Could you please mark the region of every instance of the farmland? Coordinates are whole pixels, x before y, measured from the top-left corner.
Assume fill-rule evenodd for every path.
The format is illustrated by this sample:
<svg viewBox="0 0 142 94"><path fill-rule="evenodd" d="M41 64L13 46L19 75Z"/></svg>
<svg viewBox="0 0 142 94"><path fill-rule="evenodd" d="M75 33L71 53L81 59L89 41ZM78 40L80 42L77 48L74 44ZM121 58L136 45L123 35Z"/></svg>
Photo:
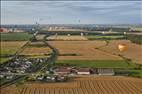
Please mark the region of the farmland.
<svg viewBox="0 0 142 94"><path fill-rule="evenodd" d="M142 64L142 45L140 45L132 43L128 40L110 40L108 45L104 47L100 48L102 50L106 52L118 55L121 55L127 58L132 60L134 62L140 64ZM127 46L127 50L123 51L119 51L118 49L118 45L120 44L125 44Z"/></svg>
<svg viewBox="0 0 142 94"><path fill-rule="evenodd" d="M58 65L63 66L61 65L72 66L84 67L99 68L136 68L137 66L137 65L132 63L128 64L123 60L59 60L55 63Z"/></svg>
<svg viewBox="0 0 142 94"><path fill-rule="evenodd" d="M43 34L38 34L36 37L37 40L44 40L42 39L46 36Z"/></svg>
<svg viewBox="0 0 142 94"><path fill-rule="evenodd" d="M120 76L110 76L88 77L90 76L86 77L85 76L83 77L78 77L73 79L72 82L62 83L48 83L50 84L43 83L45 84L38 83L34 83L32 84L28 83L18 88L17 88L13 86L2 89L1 90L1 94L9 94L10 91L10 94L141 94L142 92L142 80L137 78L124 77Z"/></svg>
<svg viewBox="0 0 142 94"><path fill-rule="evenodd" d="M16 51L17 51L27 42L25 41L1 41L1 55L12 55L16 53Z"/></svg>
<svg viewBox="0 0 142 94"><path fill-rule="evenodd" d="M0 52L1 52L0 57L1 55L0 59L0 63L2 63L8 61L10 59L9 56L14 54L25 44L26 44L27 41L1 41L0 49L1 47ZM2 57L3 56L5 57Z"/></svg>
<svg viewBox="0 0 142 94"><path fill-rule="evenodd" d="M85 37L89 38L87 39L90 40L105 39L123 39L126 38L122 35L100 35L102 36L98 35L99 36L95 35L89 35Z"/></svg>
<svg viewBox="0 0 142 94"><path fill-rule="evenodd" d="M1 35L1 39L0 37L1 41L25 41L29 40L32 36L33 35L28 33L22 32L12 32L10 33L0 33Z"/></svg>
<svg viewBox="0 0 142 94"><path fill-rule="evenodd" d="M52 51L49 47L48 47L42 42L31 42L31 43L27 45L25 49L20 53L20 55L31 56L39 56L50 55Z"/></svg>
<svg viewBox="0 0 142 94"><path fill-rule="evenodd" d="M97 49L95 49L101 46L105 46L106 44L106 42L104 41L69 41L71 42L65 41L49 41L49 45L50 44L54 47L59 51L59 55L58 60L121 60L123 59L118 56L114 55L113 55L109 53L104 52ZM76 56L73 56L74 55Z"/></svg>
<svg viewBox="0 0 142 94"><path fill-rule="evenodd" d="M77 35L75 36L70 35L72 36L66 36L68 35L64 36L66 35L61 35L57 36L59 35L53 35L55 36L51 36L46 39L49 40L65 40L63 41L71 40L69 41L76 40L88 40L86 37Z"/></svg>

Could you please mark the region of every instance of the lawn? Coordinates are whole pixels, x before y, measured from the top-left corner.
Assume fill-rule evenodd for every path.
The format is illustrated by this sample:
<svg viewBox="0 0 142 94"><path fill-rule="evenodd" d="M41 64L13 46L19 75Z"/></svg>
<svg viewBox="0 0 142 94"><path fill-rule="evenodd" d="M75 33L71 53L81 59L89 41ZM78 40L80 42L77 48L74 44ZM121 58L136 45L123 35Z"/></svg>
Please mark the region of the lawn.
<svg viewBox="0 0 142 94"><path fill-rule="evenodd" d="M90 36L86 36L89 40L102 39L123 39L125 37L122 35L116 35L118 36L114 35L116 36L112 35L107 36L109 35L88 35Z"/></svg>
<svg viewBox="0 0 142 94"><path fill-rule="evenodd" d="M100 68L133 68L137 67L137 65L133 63L127 64L128 63L124 63L126 62L122 60L58 60L57 62L56 60L56 65L67 65L74 66L85 67Z"/></svg>
<svg viewBox="0 0 142 94"><path fill-rule="evenodd" d="M0 37L1 41L24 41L29 40L32 36L33 35L25 32L13 32L11 33L0 33L0 35L1 39Z"/></svg>

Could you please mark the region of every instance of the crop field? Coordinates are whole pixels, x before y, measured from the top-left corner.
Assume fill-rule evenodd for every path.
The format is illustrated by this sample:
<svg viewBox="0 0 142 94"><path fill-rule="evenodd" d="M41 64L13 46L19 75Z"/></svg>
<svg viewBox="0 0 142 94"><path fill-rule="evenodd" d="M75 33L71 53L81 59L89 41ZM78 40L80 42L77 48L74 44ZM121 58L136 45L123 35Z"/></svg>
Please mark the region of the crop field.
<svg viewBox="0 0 142 94"><path fill-rule="evenodd" d="M46 36L43 34L38 34L36 37L37 40L44 40L42 39Z"/></svg>
<svg viewBox="0 0 142 94"><path fill-rule="evenodd" d="M42 42L32 42L28 45L27 46L20 54L21 55L28 55L26 56L34 55L32 56L36 55L34 56L48 55L53 51Z"/></svg>
<svg viewBox="0 0 142 94"><path fill-rule="evenodd" d="M88 77L74 78L73 82L63 83L53 83L45 84L47 83L42 84L40 83L26 84L22 87L19 88L21 89L17 89L7 88L1 89L1 94L9 94L10 91L10 94L141 94L142 92L142 79L126 77L118 76L117 77L111 76L101 76L97 77L93 76L95 77Z"/></svg>
<svg viewBox="0 0 142 94"><path fill-rule="evenodd" d="M110 40L108 45L104 47L100 48L101 49L109 53L115 54L119 55L119 54L127 58L132 60L134 62L140 64L142 64L142 45L140 45L132 43L128 40ZM127 49L123 51L119 51L118 46L120 44L125 44L127 47Z"/></svg>
<svg viewBox="0 0 142 94"><path fill-rule="evenodd" d="M125 37L122 35L114 35L116 36L112 35L97 35L99 36L95 35L94 35L85 36L89 39L88 40L103 39L123 39Z"/></svg>
<svg viewBox="0 0 142 94"><path fill-rule="evenodd" d="M123 60L57 60L56 63L56 65L63 66L71 66L84 67L99 68L134 68L139 67L137 65L133 63L128 63L130 64L127 63Z"/></svg>
<svg viewBox="0 0 142 94"><path fill-rule="evenodd" d="M1 46L0 53L1 51L1 55L11 55L16 53L27 41L1 41L0 44L1 42L0 48Z"/></svg>
<svg viewBox="0 0 142 94"><path fill-rule="evenodd" d="M25 48L23 52L19 54L22 55L47 55L51 53L51 49L47 47L41 47L39 48L35 47L31 47L29 48Z"/></svg>
<svg viewBox="0 0 142 94"><path fill-rule="evenodd" d="M69 36L65 35L67 36L64 35L53 35L55 36L50 36L46 39L49 40L65 40L63 41L68 40L88 40L86 37L77 35L75 36L76 35L71 36L73 35Z"/></svg>
<svg viewBox="0 0 142 94"><path fill-rule="evenodd" d="M17 32L19 33L15 32L11 32L13 33L0 33L1 35L1 39L0 37L1 41L25 41L29 40L32 36L32 34L30 34L23 32Z"/></svg>
<svg viewBox="0 0 142 94"><path fill-rule="evenodd" d="M0 57L0 64L1 64L9 60L11 58L5 57Z"/></svg>
<svg viewBox="0 0 142 94"><path fill-rule="evenodd" d="M106 42L104 41L51 41L47 42L49 43L59 51L59 55L58 60L121 60L123 59L118 56L102 51L101 51L95 48L97 48L103 46L107 45L106 44Z"/></svg>

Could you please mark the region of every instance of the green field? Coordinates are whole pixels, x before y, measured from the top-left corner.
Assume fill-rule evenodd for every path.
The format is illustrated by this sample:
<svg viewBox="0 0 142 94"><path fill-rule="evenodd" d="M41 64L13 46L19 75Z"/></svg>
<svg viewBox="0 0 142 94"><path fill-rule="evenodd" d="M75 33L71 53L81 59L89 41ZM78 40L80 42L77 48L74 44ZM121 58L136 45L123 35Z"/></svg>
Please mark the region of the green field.
<svg viewBox="0 0 142 94"><path fill-rule="evenodd" d="M129 72L128 76L137 77L141 77L142 79L142 70L129 70Z"/></svg>
<svg viewBox="0 0 142 94"><path fill-rule="evenodd" d="M0 33L1 38L0 36L1 41L24 41L29 40L32 36L33 35L25 32L13 32L11 33Z"/></svg>
<svg viewBox="0 0 142 94"><path fill-rule="evenodd" d="M90 40L103 39L121 39L126 38L122 35L116 35L118 36L114 35L116 36L112 35L88 35L90 36L85 36Z"/></svg>
<svg viewBox="0 0 142 94"><path fill-rule="evenodd" d="M115 71L116 75L123 75L127 74L129 76L134 77L138 77L142 78L142 70L141 69L137 69L125 70L118 70L116 69Z"/></svg>
<svg viewBox="0 0 142 94"><path fill-rule="evenodd" d="M66 65L73 66L84 67L99 68L136 68L137 66L137 65L133 63L127 64L125 61L121 60L58 60L57 62L56 60L56 65Z"/></svg>
<svg viewBox="0 0 142 94"><path fill-rule="evenodd" d="M4 57L6 58L0 57L0 64L1 64L9 60L9 58Z"/></svg>

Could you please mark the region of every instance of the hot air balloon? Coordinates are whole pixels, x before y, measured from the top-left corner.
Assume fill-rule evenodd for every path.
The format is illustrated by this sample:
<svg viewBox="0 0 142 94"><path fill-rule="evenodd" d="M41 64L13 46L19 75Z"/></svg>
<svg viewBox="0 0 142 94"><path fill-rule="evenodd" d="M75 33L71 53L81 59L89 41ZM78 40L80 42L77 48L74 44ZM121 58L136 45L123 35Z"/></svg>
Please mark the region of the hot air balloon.
<svg viewBox="0 0 142 94"><path fill-rule="evenodd" d="M127 50L127 45L125 44L119 44L118 47L119 51L122 51L120 52Z"/></svg>

